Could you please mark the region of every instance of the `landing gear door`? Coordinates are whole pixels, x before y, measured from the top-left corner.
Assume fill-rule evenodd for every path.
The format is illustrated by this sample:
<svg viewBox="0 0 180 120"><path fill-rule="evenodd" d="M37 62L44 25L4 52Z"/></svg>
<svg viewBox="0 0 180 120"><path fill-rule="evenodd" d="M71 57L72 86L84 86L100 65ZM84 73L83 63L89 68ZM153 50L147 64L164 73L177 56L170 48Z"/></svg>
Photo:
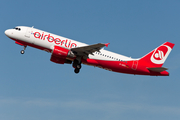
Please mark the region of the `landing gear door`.
<svg viewBox="0 0 180 120"><path fill-rule="evenodd" d="M138 61L136 59L134 62L133 60L132 69L135 70L136 70L138 65Z"/></svg>
<svg viewBox="0 0 180 120"><path fill-rule="evenodd" d="M32 28L27 28L25 35L25 37L31 38L30 37L31 34Z"/></svg>

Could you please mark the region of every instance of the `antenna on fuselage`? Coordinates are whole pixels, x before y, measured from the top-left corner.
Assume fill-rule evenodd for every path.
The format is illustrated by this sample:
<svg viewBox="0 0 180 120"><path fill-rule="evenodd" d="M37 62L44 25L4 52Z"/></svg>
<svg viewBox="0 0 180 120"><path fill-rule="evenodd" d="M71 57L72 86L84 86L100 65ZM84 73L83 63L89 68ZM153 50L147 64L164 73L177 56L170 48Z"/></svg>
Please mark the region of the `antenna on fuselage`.
<svg viewBox="0 0 180 120"><path fill-rule="evenodd" d="M34 28L34 26L31 27Z"/></svg>

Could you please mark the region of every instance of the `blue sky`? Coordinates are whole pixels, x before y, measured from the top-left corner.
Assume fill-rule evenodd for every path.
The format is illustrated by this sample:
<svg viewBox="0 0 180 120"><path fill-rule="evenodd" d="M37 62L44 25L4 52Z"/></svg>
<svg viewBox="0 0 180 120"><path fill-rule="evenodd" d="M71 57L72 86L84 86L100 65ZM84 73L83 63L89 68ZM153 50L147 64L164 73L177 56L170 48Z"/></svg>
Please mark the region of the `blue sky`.
<svg viewBox="0 0 180 120"><path fill-rule="evenodd" d="M53 0L49 1L45 0L44 1L34 0L29 1L21 0L2 0L0 6L0 39L1 37L0 52L1 57L0 64L0 119L3 120L68 120L150 120L167 120L171 119L176 120L180 120L180 83L179 76L180 63L179 65L180 57L179 49L180 41L180 17L179 13L180 9L180 1L176 0L153 0L149 1L141 0L105 0L61 0L57 1ZM101 43L112 43L105 49L134 58L138 58L144 55L163 43L167 41L175 43L175 46L165 63L164 67L169 67L170 77L137 76L111 72L101 69L83 65L80 74L75 74L71 65L60 65L50 62L50 54L27 46L25 55L21 55L20 50L24 49L5 36L4 31L19 25L26 26L30 26L79 41L90 44Z"/></svg>

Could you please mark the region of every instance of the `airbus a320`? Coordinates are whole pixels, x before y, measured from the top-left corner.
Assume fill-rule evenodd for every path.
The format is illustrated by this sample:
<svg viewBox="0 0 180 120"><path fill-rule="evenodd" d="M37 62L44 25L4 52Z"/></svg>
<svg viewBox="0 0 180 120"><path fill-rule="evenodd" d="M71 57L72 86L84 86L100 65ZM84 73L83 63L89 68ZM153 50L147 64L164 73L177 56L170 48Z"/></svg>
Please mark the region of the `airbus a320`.
<svg viewBox="0 0 180 120"><path fill-rule="evenodd" d="M100 43L90 45L73 40L47 32L37 29L33 27L20 26L14 27L16 28L6 30L5 33L6 36L15 41L15 43L24 47L23 51L22 49L20 54L24 54L25 52L26 47L29 46L51 53L51 58L49 59L53 62L60 64L72 64L75 73L79 73L81 68L82 64L84 64L101 68L111 71L116 72L129 74L140 75L163 76L169 76L169 74L166 70L168 69L162 66L173 48L175 44L168 42L166 42L155 49L144 56L140 58L136 59L105 50L103 47L108 47L109 43L104 44Z"/></svg>

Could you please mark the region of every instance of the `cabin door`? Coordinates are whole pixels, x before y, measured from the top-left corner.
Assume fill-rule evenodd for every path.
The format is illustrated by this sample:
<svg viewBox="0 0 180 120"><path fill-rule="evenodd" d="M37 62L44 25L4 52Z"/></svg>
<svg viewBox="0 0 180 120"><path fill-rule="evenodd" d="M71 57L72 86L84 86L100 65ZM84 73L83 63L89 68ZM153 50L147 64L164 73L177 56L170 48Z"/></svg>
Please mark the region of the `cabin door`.
<svg viewBox="0 0 180 120"><path fill-rule="evenodd" d="M136 70L138 65L138 61L136 59L134 62L133 60L132 69L135 70Z"/></svg>
<svg viewBox="0 0 180 120"><path fill-rule="evenodd" d="M32 28L27 28L25 35L25 37L31 38L30 37Z"/></svg>

